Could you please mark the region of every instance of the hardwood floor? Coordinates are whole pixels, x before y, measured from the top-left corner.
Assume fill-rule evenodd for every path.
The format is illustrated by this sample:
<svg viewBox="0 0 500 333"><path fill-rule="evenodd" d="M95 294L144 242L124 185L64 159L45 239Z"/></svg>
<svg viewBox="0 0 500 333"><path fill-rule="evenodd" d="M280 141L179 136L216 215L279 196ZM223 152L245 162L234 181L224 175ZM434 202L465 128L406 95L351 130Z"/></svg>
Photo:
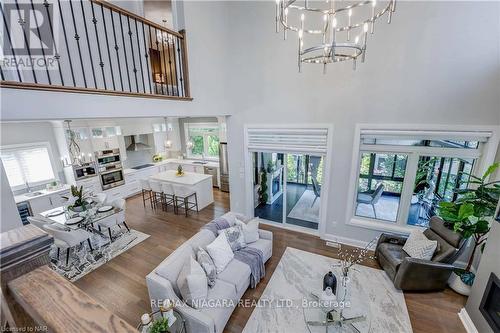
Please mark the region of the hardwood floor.
<svg viewBox="0 0 500 333"><path fill-rule="evenodd" d="M229 194L214 190L215 203L201 211L188 217L174 215L172 211L166 212L152 210L149 206L143 207L142 199L140 195L127 199L127 224L132 228L152 236L74 283L88 294L101 302L111 310L134 326L138 324L141 315L150 310L148 293L144 277L174 250L198 231L200 227L215 217L222 215L229 210ZM414 332L466 332L456 314L465 304L466 298L448 289L443 292L429 293L405 293L406 302ZM317 237L270 226L262 225L263 229L271 230L274 234L273 255L266 265L266 278L254 289L248 289L243 298L258 300L287 246L331 257L337 257L337 249L326 246L324 241ZM240 307L235 310L226 327L225 332L241 332L253 309ZM363 264L371 267L379 268L375 261L369 260Z"/></svg>

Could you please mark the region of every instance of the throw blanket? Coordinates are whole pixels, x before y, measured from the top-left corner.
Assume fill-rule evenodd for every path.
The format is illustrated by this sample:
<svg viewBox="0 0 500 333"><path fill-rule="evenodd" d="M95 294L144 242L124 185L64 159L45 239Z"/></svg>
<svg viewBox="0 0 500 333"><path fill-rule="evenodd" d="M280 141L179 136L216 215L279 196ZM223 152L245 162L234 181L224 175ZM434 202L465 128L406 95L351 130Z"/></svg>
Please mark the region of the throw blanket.
<svg viewBox="0 0 500 333"><path fill-rule="evenodd" d="M255 288L258 283L265 275L265 268L263 258L263 252L257 248L246 247L234 252L234 258L250 266L251 271L250 282L250 287Z"/></svg>
<svg viewBox="0 0 500 333"><path fill-rule="evenodd" d="M216 238L218 235L218 231L224 229L229 228L230 226L229 222L225 219L219 217L208 223L201 228L202 229L206 229L211 231L215 236Z"/></svg>

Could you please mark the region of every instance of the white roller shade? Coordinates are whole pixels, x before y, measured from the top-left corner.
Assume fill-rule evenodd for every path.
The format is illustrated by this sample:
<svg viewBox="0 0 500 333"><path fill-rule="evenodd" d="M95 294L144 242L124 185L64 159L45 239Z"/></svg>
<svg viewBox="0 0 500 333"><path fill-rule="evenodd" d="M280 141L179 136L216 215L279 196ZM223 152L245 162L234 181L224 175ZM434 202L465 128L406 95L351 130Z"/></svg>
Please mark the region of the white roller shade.
<svg viewBox="0 0 500 333"><path fill-rule="evenodd" d="M323 155L327 153L327 144L328 128L247 128L248 149L254 151L282 152L293 153L315 153Z"/></svg>

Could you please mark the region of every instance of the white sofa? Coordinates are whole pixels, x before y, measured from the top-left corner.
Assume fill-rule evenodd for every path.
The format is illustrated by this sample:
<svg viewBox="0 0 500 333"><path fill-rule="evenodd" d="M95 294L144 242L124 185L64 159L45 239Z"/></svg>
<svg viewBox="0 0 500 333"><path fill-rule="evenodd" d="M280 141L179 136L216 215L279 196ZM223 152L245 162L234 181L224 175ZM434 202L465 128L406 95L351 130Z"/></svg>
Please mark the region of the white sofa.
<svg viewBox="0 0 500 333"><path fill-rule="evenodd" d="M196 309L183 302L176 282L181 269L189 256L195 256L195 251L200 247L204 248L216 238L210 230L202 229L174 251L150 273L146 276L146 280L153 311L157 308L158 302L167 299L177 301L177 309L182 315L186 322L187 333L221 333L241 297L250 285L250 267L234 258L223 271L217 275L217 282L213 288L209 288L206 307ZM259 229L259 240L247 246L262 250L265 263L272 255L272 232Z"/></svg>

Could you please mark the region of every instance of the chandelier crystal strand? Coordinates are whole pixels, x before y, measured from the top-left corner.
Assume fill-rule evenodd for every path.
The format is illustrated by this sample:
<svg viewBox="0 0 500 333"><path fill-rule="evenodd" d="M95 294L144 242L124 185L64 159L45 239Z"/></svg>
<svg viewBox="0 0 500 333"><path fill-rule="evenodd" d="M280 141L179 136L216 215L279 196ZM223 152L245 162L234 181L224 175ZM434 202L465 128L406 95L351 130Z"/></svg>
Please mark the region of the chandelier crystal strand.
<svg viewBox="0 0 500 333"><path fill-rule="evenodd" d="M326 64L350 60L355 71L357 64L357 58L361 56L361 62L364 62L368 35L368 29L373 35L376 20L387 14L387 24L392 22L392 14L395 10L396 6L395 0L359 0L354 2L350 1L348 5L342 6L341 0L314 1L302 0L276 0L276 32L280 32L282 26L284 40L286 40L288 30L296 32L298 36L298 69L301 73L302 63L315 63L323 65L323 72L326 73ZM313 46L304 46L308 35L322 35L321 43Z"/></svg>

